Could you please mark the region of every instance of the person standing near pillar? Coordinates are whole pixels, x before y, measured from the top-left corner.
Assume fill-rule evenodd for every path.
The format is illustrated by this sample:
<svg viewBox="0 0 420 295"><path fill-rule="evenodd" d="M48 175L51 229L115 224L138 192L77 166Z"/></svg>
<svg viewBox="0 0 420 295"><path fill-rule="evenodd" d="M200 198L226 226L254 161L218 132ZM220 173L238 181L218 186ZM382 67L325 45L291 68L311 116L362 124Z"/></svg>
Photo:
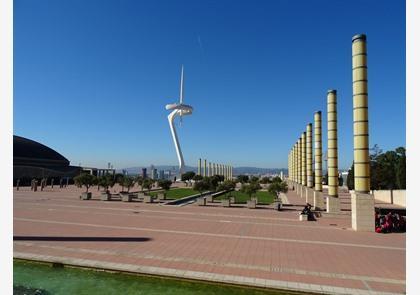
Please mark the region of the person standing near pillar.
<svg viewBox="0 0 420 295"><path fill-rule="evenodd" d="M328 158L328 185L327 208L327 213L340 213L340 202L338 196L338 147L337 124L337 90L329 90L327 96L327 108L328 130L328 150L327 154Z"/></svg>
<svg viewBox="0 0 420 295"><path fill-rule="evenodd" d="M322 180L322 120L321 111L319 111L314 114L314 151L315 165L314 170L315 174L314 201L314 210L324 210L324 202Z"/></svg>
<svg viewBox="0 0 420 295"><path fill-rule="evenodd" d="M353 90L353 125L354 147L354 191L351 195L352 223L352 229L359 231L374 231L375 227L374 212L374 199L370 192L370 169L369 146L368 102L367 55L366 35L360 34L352 37L352 68Z"/></svg>

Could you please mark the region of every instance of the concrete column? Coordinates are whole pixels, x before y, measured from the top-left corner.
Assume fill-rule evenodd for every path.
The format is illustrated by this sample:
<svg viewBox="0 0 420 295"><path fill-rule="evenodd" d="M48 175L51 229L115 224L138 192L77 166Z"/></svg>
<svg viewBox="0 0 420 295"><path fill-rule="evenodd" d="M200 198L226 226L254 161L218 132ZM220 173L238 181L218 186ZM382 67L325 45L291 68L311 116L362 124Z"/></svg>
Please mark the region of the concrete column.
<svg viewBox="0 0 420 295"><path fill-rule="evenodd" d="M303 132L301 136L301 163L302 171L301 169L302 177L302 185L305 186L306 186L307 182L306 165L306 132Z"/></svg>
<svg viewBox="0 0 420 295"><path fill-rule="evenodd" d="M297 141L294 146L294 181L296 185L298 182L298 146Z"/></svg>
<svg viewBox="0 0 420 295"><path fill-rule="evenodd" d="M201 175L201 158L199 158L198 162L198 166L197 175Z"/></svg>
<svg viewBox="0 0 420 295"><path fill-rule="evenodd" d="M306 199L306 182L307 178L306 171L306 132L303 132L301 136L301 177L302 181L301 192L301 197Z"/></svg>
<svg viewBox="0 0 420 295"><path fill-rule="evenodd" d="M301 160L301 138L298 139L297 152L297 163L298 167L297 174L297 184L298 182L297 189L298 187L297 193L300 197L301 193L302 177Z"/></svg>
<svg viewBox="0 0 420 295"><path fill-rule="evenodd" d="M315 210L324 210L324 203L322 181L322 120L321 111L319 111L314 114L314 154L315 164L314 168L315 176L314 205Z"/></svg>
<svg viewBox="0 0 420 295"><path fill-rule="evenodd" d="M355 35L352 39L352 63L353 93L353 121L354 143L354 180L355 190L351 197L352 219L352 229L359 231L374 231L374 201L373 197L370 193L370 169L369 146L368 104L367 56L366 34Z"/></svg>
<svg viewBox="0 0 420 295"><path fill-rule="evenodd" d="M294 170L293 163L293 149L292 147L290 154L290 166L289 177L289 181L292 181L293 183L293 168Z"/></svg>
<svg viewBox="0 0 420 295"><path fill-rule="evenodd" d="M209 160L208 171L208 176L212 176L211 171L211 163Z"/></svg>
<svg viewBox="0 0 420 295"><path fill-rule="evenodd" d="M337 137L337 94L336 90L329 90L327 96L327 104L328 134L328 177L328 185L327 208L327 213L340 213L340 202L338 196L338 155L337 148L338 150Z"/></svg>
<svg viewBox="0 0 420 295"><path fill-rule="evenodd" d="M313 150L312 137L312 125L313 124L309 123L306 128L306 167L307 181L306 198L306 202L312 204L313 206L313 155L312 148Z"/></svg>
<svg viewBox="0 0 420 295"><path fill-rule="evenodd" d="M203 175L204 177L208 176L207 173L207 161L208 160L204 159L204 164Z"/></svg>

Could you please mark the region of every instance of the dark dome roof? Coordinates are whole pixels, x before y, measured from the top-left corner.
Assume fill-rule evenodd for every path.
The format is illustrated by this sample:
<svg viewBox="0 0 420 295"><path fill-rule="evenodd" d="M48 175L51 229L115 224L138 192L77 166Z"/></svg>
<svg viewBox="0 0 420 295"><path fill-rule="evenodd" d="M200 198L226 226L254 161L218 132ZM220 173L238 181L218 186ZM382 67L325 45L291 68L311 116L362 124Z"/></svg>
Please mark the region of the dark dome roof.
<svg viewBox="0 0 420 295"><path fill-rule="evenodd" d="M42 144L32 140L22 137L14 135L13 138L13 151L14 163L17 164L16 162L35 162L39 165L69 165L69 161L63 156L54 150Z"/></svg>

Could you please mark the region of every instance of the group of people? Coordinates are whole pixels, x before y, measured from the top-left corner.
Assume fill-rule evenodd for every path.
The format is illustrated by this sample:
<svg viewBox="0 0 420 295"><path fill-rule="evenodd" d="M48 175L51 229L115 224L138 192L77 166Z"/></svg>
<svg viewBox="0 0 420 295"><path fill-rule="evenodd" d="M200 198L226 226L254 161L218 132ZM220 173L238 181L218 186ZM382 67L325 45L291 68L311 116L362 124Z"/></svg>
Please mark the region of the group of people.
<svg viewBox="0 0 420 295"><path fill-rule="evenodd" d="M380 213L375 213L375 231L378 233L402 232L406 232L406 223L405 216L401 216L400 214L396 213L388 212L390 213L383 215L378 214Z"/></svg>
<svg viewBox="0 0 420 295"><path fill-rule="evenodd" d="M306 220L311 221L316 221L315 215L314 212L311 211L312 206L310 205L312 204L307 203L303 210L302 210L301 214L306 215L307 215L308 219Z"/></svg>

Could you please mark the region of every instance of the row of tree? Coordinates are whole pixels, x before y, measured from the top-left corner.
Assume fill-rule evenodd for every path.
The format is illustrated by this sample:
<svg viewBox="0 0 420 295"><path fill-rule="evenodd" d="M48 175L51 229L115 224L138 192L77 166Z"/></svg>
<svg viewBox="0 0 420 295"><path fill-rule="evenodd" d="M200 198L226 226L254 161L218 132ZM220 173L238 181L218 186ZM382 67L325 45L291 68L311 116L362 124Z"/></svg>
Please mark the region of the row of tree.
<svg viewBox="0 0 420 295"><path fill-rule="evenodd" d="M256 195L258 190L262 189L261 184L260 186L261 180L257 177L253 176L250 178L246 175L240 175L237 177L237 181L232 180L228 180L224 181L224 177L222 176L216 175L208 177L203 177L200 175L195 175L191 178L195 181L194 184L193 189L197 190L201 194L205 191L231 191L235 189L237 182L241 182L241 192L246 194L251 198ZM281 192L287 192L288 188L287 183L282 181L280 177L275 177L268 182L271 182L267 190L276 197ZM188 175L190 175L195 172L192 172ZM268 183L265 180L264 183ZM186 178L183 179L186 181Z"/></svg>
<svg viewBox="0 0 420 295"><path fill-rule="evenodd" d="M82 186L86 188L86 192L88 192L90 187L98 185L98 187L102 187L104 191L109 192L109 188L112 188L115 184L119 184L121 186L122 192L126 192L129 193L131 188L133 188L136 183L140 186L142 190L146 189L149 193L155 181L149 178L144 178L141 176L136 177L120 174L113 175L107 174L99 177L86 173L82 173L74 178L75 185ZM156 185L166 191L169 190L173 182L169 180L158 180Z"/></svg>
<svg viewBox="0 0 420 295"><path fill-rule="evenodd" d="M376 145L372 148L372 152L370 155L370 166L371 188L372 190L391 189L406 189L406 149L403 147L398 147L397 149L383 153L381 149ZM347 185L350 190L354 190L354 163L349 171L347 181Z"/></svg>

